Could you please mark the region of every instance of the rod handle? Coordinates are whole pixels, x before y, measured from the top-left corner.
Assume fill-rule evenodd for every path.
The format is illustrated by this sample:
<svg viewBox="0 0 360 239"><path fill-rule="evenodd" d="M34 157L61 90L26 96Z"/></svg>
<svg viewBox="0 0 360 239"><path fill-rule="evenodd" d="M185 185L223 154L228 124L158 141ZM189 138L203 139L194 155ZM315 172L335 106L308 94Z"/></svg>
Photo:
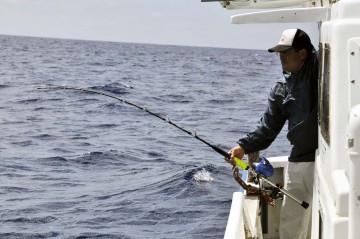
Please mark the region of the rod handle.
<svg viewBox="0 0 360 239"><path fill-rule="evenodd" d="M236 157L233 158L233 159L236 165L237 166L242 169L244 170L248 170L250 168L248 164L242 160ZM218 147L210 144L206 143L208 145L217 152L225 157L225 158L230 159L231 157L231 155L226 152ZM200 141L204 142L203 140ZM196 138L198 138L197 136Z"/></svg>
<svg viewBox="0 0 360 239"><path fill-rule="evenodd" d="M244 161L236 157L233 158L233 159L236 165L242 169L244 170L248 170L249 169L249 165Z"/></svg>

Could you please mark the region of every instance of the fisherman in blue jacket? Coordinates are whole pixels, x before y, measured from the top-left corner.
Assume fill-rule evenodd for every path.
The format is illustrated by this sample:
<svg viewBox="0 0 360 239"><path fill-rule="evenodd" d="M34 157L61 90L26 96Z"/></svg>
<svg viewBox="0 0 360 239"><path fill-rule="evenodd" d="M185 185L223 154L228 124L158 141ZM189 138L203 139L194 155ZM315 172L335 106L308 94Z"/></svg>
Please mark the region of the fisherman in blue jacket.
<svg viewBox="0 0 360 239"><path fill-rule="evenodd" d="M231 158L237 157L241 158L246 154L266 149L275 139L280 132L287 120L288 122L288 132L287 137L292 145L292 149L285 172L284 180L285 182L284 188L299 199L311 203L312 199L313 189L315 151L318 146L318 140L317 117L318 109L317 105L318 93L318 63L317 54L308 35L303 31L299 29L288 29L283 32L278 45L268 50L270 52L275 52L279 54L284 77L271 90L268 100L268 105L260 122L256 129L243 138L239 139L238 145L230 150ZM280 226L279 231L280 239L305 239L311 237L311 207L305 209L285 195L280 216Z"/></svg>

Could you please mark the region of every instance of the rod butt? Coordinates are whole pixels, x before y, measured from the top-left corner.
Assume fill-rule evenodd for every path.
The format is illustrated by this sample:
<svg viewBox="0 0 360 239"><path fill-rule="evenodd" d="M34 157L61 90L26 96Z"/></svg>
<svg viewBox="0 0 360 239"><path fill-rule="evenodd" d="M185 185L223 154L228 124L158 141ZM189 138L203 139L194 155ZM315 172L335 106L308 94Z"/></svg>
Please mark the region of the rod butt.
<svg viewBox="0 0 360 239"><path fill-rule="evenodd" d="M301 204L302 207L306 209L310 206L309 205L307 202L303 201Z"/></svg>

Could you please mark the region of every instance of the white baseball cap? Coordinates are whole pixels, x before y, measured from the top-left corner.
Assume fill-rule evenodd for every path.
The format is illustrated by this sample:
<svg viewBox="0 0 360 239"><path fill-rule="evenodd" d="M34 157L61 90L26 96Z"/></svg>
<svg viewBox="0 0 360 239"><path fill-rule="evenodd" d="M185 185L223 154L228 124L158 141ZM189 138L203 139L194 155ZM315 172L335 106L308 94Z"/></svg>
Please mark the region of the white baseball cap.
<svg viewBox="0 0 360 239"><path fill-rule="evenodd" d="M284 31L283 31L282 35L277 45L267 50L270 52L278 52L285 51L291 48L295 48L297 50L304 49L302 48L310 49L314 48L309 37L305 32L299 29L288 29Z"/></svg>

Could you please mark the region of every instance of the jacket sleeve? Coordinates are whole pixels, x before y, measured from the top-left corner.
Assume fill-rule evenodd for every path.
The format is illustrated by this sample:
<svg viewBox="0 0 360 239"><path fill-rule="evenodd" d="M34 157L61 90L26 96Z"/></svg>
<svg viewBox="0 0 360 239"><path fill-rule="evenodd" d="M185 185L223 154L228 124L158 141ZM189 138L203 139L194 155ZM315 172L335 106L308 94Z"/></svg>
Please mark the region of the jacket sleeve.
<svg viewBox="0 0 360 239"><path fill-rule="evenodd" d="M282 113L280 106L282 103L283 99L281 96L282 87L280 82L271 90L268 100L268 104L266 109L258 125L255 130L250 133L248 133L246 137L239 139L237 143L243 146L246 154L262 150L268 148L275 139L280 132L286 121L286 117Z"/></svg>

